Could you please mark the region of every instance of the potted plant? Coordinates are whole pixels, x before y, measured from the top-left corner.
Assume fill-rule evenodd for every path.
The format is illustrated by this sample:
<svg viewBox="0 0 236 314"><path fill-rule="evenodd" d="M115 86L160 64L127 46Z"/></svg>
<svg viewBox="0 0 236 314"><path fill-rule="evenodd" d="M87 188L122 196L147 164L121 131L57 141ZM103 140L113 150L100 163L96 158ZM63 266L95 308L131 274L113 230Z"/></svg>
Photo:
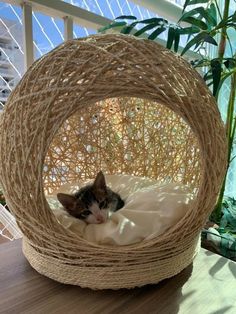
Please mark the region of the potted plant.
<svg viewBox="0 0 236 314"><path fill-rule="evenodd" d="M119 31L124 34L132 34L135 36L143 36L151 40L156 40L162 33L166 32L167 36L166 47L183 56L190 51L195 53L196 58L191 58L190 62L192 66L202 73L204 80L211 90L221 110L226 112L225 126L228 145L227 157L228 156L227 170L216 205L202 234L203 241L209 248L209 243L214 250L228 257L236 260L236 199L225 196L225 191L227 179L227 175L232 162L236 157L236 151L234 153L236 120L235 110L236 76L236 50L233 46L231 40L230 32L236 30L236 12L230 12L231 6L234 0L225 0L222 7L220 7L217 0L186 0L183 9L182 14L178 22L174 24L163 18L156 17L142 20L138 20L135 16L126 15L117 17L112 23L100 29L99 32L104 32L112 30ZM229 87L229 95L222 106L220 95L226 83ZM180 41L185 41L185 45L180 48Z"/></svg>

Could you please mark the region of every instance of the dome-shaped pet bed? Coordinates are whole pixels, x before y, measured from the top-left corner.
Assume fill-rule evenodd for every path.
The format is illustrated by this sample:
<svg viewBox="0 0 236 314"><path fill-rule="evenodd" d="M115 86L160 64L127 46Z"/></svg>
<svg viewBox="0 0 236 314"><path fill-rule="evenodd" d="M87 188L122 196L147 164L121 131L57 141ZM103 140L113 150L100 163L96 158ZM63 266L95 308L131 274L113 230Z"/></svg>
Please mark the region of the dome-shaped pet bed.
<svg viewBox="0 0 236 314"><path fill-rule="evenodd" d="M1 180L8 204L15 216L23 235L23 251L30 264L40 273L60 282L98 289L109 288L129 288L157 282L178 273L191 263L199 247L199 233L207 217L214 207L226 166L226 143L224 130L215 101L201 78L185 60L153 42L122 35L99 35L83 39L71 40L61 45L33 64L10 96L1 119L1 154L0 158ZM101 169L108 174L129 174L153 178L163 181L184 183L190 187L195 195L195 200L191 209L177 224L158 237L132 245L115 247L90 243L60 225L51 211L45 196L63 184L75 180L93 178Z"/></svg>

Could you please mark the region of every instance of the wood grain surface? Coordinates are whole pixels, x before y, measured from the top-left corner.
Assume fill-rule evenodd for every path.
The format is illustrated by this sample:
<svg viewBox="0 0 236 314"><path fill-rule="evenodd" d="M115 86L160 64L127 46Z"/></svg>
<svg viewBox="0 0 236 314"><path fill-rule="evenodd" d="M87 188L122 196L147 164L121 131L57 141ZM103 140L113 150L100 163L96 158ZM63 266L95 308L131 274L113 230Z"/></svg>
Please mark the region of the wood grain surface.
<svg viewBox="0 0 236 314"><path fill-rule="evenodd" d="M58 283L39 274L32 268L24 257L21 250L21 240L15 240L17 241L5 243L0 245L0 313L6 314L10 313L55 314L67 313L90 314L105 314L126 313L147 314L151 313L160 314L173 314L177 313L196 314L236 314L236 263L208 251L202 249L192 265L176 276L158 284L130 290L124 290L112 291L108 290L102 291L94 291L74 286L65 285Z"/></svg>

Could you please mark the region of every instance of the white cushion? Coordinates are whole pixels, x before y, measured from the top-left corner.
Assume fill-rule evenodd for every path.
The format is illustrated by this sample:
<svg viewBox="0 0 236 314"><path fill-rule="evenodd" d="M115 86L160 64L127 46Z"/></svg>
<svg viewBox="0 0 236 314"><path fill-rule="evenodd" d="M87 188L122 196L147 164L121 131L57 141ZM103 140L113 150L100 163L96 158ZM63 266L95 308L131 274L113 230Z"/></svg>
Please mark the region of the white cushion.
<svg viewBox="0 0 236 314"><path fill-rule="evenodd" d="M120 194L125 202L125 206L117 212L113 213L105 223L101 224L88 224L71 216L63 209L61 204L57 200L56 193L61 192L68 193L72 193L79 189L79 186L82 186L86 183L78 184L67 184L63 186L47 199L58 221L66 228L68 228L72 231L77 233L89 241L101 244L114 245L126 245L136 243L145 239L149 239L157 236L161 234L180 220L191 207L192 199L192 195L186 186L175 183L161 183L147 178L124 175L106 175L105 177L108 186L114 191Z"/></svg>

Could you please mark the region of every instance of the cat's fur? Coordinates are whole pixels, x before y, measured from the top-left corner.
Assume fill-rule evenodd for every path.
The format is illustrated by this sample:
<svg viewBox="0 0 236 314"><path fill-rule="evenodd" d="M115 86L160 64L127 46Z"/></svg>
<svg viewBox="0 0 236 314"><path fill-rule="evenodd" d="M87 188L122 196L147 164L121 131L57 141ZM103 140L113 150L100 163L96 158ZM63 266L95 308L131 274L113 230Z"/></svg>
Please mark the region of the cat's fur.
<svg viewBox="0 0 236 314"><path fill-rule="evenodd" d="M109 211L114 212L118 210L124 206L124 202L121 198L120 195L114 192L108 187L106 185L105 178L101 170L97 175L93 183L94 184L87 185L78 190L75 194L71 195L62 193L58 193L57 196L58 199L65 209L69 214L88 223L98 224L102 223L106 221L108 217Z"/></svg>

